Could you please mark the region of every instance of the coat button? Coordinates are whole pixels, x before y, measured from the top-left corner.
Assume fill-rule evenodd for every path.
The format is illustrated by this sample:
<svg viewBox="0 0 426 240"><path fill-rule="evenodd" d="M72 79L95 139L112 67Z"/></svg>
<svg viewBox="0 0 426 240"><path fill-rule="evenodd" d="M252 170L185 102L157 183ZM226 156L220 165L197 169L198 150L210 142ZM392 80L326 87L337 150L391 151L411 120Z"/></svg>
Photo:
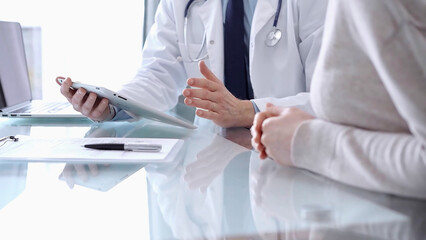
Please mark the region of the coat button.
<svg viewBox="0 0 426 240"><path fill-rule="evenodd" d="M215 43L215 41L214 40L210 40L209 44L210 42L210 45L214 45Z"/></svg>
<svg viewBox="0 0 426 240"><path fill-rule="evenodd" d="M179 56L176 58L178 62L183 62L183 60L182 56Z"/></svg>

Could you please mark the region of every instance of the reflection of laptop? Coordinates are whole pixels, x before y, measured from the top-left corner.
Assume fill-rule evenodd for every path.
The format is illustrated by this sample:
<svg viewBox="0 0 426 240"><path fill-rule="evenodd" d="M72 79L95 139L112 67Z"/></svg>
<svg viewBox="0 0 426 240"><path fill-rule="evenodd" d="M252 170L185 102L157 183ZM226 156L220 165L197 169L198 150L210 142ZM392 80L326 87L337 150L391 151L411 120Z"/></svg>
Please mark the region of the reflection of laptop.
<svg viewBox="0 0 426 240"><path fill-rule="evenodd" d="M21 25L18 23L0 21L0 117L82 117L84 116L74 110L69 102L50 102L39 100L32 100L29 77L26 60Z"/></svg>

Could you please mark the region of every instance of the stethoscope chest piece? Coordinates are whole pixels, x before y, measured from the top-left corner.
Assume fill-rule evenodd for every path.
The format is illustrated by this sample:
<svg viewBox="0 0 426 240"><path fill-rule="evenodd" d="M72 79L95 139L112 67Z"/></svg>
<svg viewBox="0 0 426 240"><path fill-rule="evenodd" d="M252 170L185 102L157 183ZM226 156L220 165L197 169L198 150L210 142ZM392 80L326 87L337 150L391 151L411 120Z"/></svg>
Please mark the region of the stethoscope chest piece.
<svg viewBox="0 0 426 240"><path fill-rule="evenodd" d="M265 42L265 45L269 47L273 47L281 40L282 36L282 32L278 28L274 28L272 31L267 34Z"/></svg>

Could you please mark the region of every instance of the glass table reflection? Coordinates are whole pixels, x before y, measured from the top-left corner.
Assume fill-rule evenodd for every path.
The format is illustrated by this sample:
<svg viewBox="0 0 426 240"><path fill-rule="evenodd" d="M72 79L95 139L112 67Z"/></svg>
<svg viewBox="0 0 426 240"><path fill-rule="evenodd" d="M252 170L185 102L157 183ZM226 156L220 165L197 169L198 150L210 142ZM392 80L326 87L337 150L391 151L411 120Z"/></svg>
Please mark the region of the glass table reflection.
<svg viewBox="0 0 426 240"><path fill-rule="evenodd" d="M250 147L250 134L248 129L241 128L213 130L205 128L190 130L145 120L134 122L120 122L97 124L87 120L38 120L0 119L0 136L15 135L62 137L114 137L177 138L185 140L184 146L172 163L144 164L98 164L91 162L86 164L52 163L0 162L0 239L250 239L426 239L426 202L367 191L344 185L303 170L280 166L270 160L261 161Z"/></svg>

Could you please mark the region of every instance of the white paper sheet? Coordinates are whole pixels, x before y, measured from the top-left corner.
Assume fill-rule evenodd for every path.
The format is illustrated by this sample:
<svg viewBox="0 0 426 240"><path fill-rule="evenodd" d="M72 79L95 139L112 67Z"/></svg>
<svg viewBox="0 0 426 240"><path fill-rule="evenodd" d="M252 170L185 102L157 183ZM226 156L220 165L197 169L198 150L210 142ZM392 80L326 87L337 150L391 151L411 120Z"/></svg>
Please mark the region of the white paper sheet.
<svg viewBox="0 0 426 240"><path fill-rule="evenodd" d="M35 138L27 136L17 136L20 140L16 142L6 142L0 149L0 161L26 161L49 162L76 162L117 163L128 163L169 162L173 160L183 145L183 140L175 139L145 138L64 138L60 139L44 138ZM114 150L102 150L88 149L83 147L84 144L101 143L139 143L141 142L162 144L162 150L159 152L138 152Z"/></svg>

